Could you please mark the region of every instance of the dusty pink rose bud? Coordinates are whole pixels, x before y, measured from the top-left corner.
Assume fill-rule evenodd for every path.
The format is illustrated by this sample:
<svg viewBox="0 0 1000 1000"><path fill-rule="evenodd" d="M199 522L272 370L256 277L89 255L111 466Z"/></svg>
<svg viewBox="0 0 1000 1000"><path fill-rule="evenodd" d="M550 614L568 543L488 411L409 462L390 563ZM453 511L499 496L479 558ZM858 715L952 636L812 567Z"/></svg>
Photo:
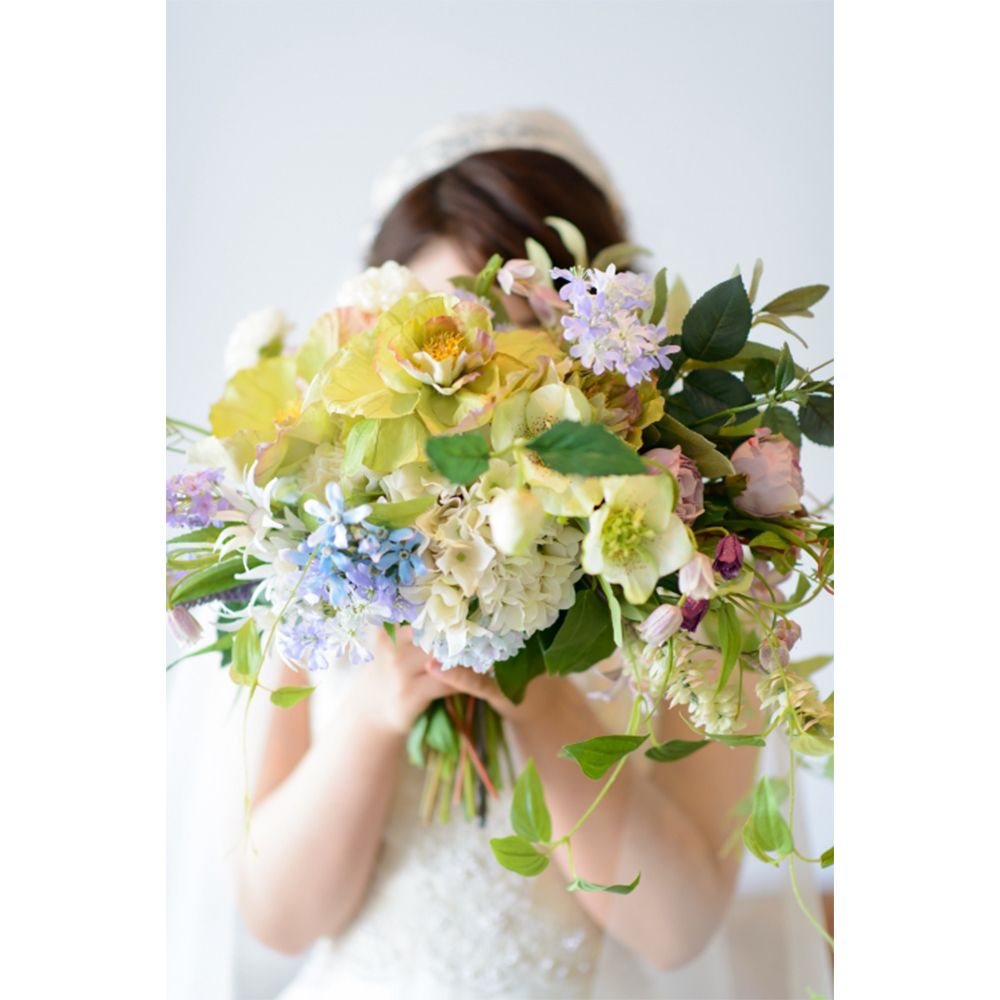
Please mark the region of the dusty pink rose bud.
<svg viewBox="0 0 1000 1000"><path fill-rule="evenodd" d="M693 599L708 599L715 595L717 590L714 578L712 563L707 556L700 553L696 553L680 570L678 577L679 588L684 595Z"/></svg>
<svg viewBox="0 0 1000 1000"><path fill-rule="evenodd" d="M712 566L725 580L731 580L738 576L743 564L743 547L738 537L730 534L722 538L716 547L715 556Z"/></svg>
<svg viewBox="0 0 1000 1000"><path fill-rule="evenodd" d="M774 669L776 662L780 662L783 667L787 667L790 660L790 651L801 636L801 628L796 622L786 619L782 619L773 630L773 640L777 645L773 647L771 638L761 644L758 655L762 666L769 671Z"/></svg>
<svg viewBox="0 0 1000 1000"><path fill-rule="evenodd" d="M636 629L643 641L650 645L660 646L681 627L683 618L681 610L676 605L664 604L656 608Z"/></svg>
<svg viewBox="0 0 1000 1000"><path fill-rule="evenodd" d="M751 515L764 518L791 514L799 508L804 487L799 461L799 449L782 436L772 436L768 428L760 428L755 435L739 446L733 454L731 460L736 472L747 477L747 488L733 499L735 506Z"/></svg>
<svg viewBox="0 0 1000 1000"><path fill-rule="evenodd" d="M801 628L797 622L785 619L779 622L774 631L775 637L786 649L791 650L801 637Z"/></svg>
<svg viewBox="0 0 1000 1000"><path fill-rule="evenodd" d="M665 469L673 475L678 484L678 500L675 512L683 522L691 525L703 511L704 486L702 477L695 463L682 453L680 445L670 449L662 448L653 449L640 456L647 462L647 466L651 474L661 473Z"/></svg>

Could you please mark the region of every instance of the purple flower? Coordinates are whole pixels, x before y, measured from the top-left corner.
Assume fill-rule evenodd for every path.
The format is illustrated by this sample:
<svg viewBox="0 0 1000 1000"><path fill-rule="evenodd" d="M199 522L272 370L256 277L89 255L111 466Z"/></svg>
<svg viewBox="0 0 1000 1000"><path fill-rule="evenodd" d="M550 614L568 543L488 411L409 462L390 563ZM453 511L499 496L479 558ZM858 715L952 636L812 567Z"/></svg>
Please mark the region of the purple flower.
<svg viewBox="0 0 1000 1000"><path fill-rule="evenodd" d="M228 509L228 505L221 497L216 487L223 477L223 469L207 469L196 472L176 475L166 481L166 524L171 527L193 529L205 527L211 524L218 527L223 523L217 520L218 511Z"/></svg>
<svg viewBox="0 0 1000 1000"><path fill-rule="evenodd" d="M669 355L679 350L679 346L663 344L668 334L665 325L644 323L641 316L652 304L652 283L648 277L627 271L618 274L613 264L605 271L588 269L582 273L558 268L550 271L552 278L565 279L558 295L570 305L570 315L563 317L564 338L573 343L568 352L598 376L610 370L623 374L630 387L654 377L657 368L668 370L671 366Z"/></svg>
<svg viewBox="0 0 1000 1000"><path fill-rule="evenodd" d="M685 598L681 606L682 622L681 628L692 633L697 629L708 610L709 604L708 599L699 599Z"/></svg>
<svg viewBox="0 0 1000 1000"><path fill-rule="evenodd" d="M743 563L743 549L742 544L737 536L730 534L722 538L717 545L715 552L715 557L712 565L714 570L725 580L732 580L739 574Z"/></svg>

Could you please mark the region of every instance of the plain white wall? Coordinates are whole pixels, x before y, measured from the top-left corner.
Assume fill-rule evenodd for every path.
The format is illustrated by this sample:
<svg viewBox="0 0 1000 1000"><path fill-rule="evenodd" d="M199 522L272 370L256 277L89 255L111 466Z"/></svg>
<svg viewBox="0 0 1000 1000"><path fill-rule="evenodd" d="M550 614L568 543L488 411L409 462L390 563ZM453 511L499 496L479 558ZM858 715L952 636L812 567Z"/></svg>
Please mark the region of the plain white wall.
<svg viewBox="0 0 1000 1000"><path fill-rule="evenodd" d="M729 275L738 262L747 274L758 255L765 261L762 296L832 278L832 5L828 2L584 2L504 2L230 3L169 1L168 5L167 394L169 414L201 423L222 385L221 356L228 332L242 315L266 305L280 305L303 330L332 300L338 282L356 270L371 178L419 131L456 113L545 105L575 120L604 156L624 197L635 235L696 294ZM818 306L816 319L795 323L811 347L792 346L799 362L817 364L833 356L832 296ZM832 793L828 783L806 781L811 850L822 851L832 838ZM820 600L801 613L803 655L832 651L832 605ZM833 453L807 443L802 457L808 491L825 500L832 494ZM765 326L757 335L780 347L782 335ZM833 682L829 669L819 679L825 691Z"/></svg>

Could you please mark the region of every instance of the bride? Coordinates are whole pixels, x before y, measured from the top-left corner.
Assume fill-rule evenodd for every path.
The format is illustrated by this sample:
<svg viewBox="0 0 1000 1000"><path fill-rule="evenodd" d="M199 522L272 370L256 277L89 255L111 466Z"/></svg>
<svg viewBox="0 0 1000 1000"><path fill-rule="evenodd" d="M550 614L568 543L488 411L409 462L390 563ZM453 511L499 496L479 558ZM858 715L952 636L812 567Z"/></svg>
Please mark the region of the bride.
<svg viewBox="0 0 1000 1000"><path fill-rule="evenodd" d="M519 707L505 700L492 680L464 668L442 671L400 631L394 644L384 633L372 637L373 661L357 671L329 672L310 701L270 715L252 813L252 846L243 853L239 871L240 909L251 932L270 947L289 954L313 950L284 1000L369 997L413 998L651 996L736 996L744 986L719 972L733 963L721 933L738 874L739 851L722 851L735 826L730 809L752 786L757 750L716 745L667 767L644 760L628 768L573 841L575 870L592 883L628 882L641 871L641 886L630 896L568 891L567 857L530 880L498 867L487 842L508 833L508 798L492 803L485 829L462 820L424 827L417 816L422 774L406 761L405 739L413 720L435 699L462 691L487 700L502 714L517 763L533 758L543 781L555 831L570 828L592 801L596 786L558 752L563 745L621 729L617 702L598 699L580 678L537 678ZM426 135L376 186L379 220L367 257L370 265L399 260L429 289L447 289L449 275L477 272L491 252L523 258L526 236L541 242L559 267L573 263L544 217L556 214L574 221L593 250L627 239L618 198L601 163L571 126L553 114L532 112L465 120ZM657 724L659 740L690 736L684 723L664 707ZM288 664L271 663L276 685L301 683Z"/></svg>

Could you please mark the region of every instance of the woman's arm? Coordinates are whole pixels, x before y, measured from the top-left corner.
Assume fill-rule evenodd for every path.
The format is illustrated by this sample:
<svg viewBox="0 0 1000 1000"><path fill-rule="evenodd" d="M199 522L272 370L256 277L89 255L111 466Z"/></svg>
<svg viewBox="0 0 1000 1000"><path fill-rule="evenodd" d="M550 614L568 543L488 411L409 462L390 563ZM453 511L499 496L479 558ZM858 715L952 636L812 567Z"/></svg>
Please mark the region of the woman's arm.
<svg viewBox="0 0 1000 1000"><path fill-rule="evenodd" d="M713 745L682 761L658 765L644 776L634 762L625 766L608 795L572 840L575 874L589 881L606 885L630 880L641 871L641 885L631 896L578 892L575 898L603 928L661 969L680 966L700 952L720 924L735 882L739 858L720 858L720 849L733 829L729 811L751 784L756 757L754 750ZM605 731L586 697L572 682L558 678L538 677L530 687L548 689L544 698L537 689L532 710L513 709L492 691L486 679L448 672L441 676L466 690L476 688L508 716L509 731L522 759L533 758L544 786L556 837L568 832L586 810L607 778L594 782L583 775L576 763L557 756L563 745L591 738ZM658 739L691 738L691 732L674 712L660 712ZM565 848L557 850L557 861L568 877L570 872Z"/></svg>
<svg viewBox="0 0 1000 1000"><path fill-rule="evenodd" d="M310 744L308 704L273 711L252 817L250 839L240 863L240 907L249 930L271 948L291 954L302 950L323 933L336 933L350 921L363 899L373 871L401 761L406 734L415 717L433 700L449 690L425 671L427 655L413 646L403 634L395 645L381 632L375 642L375 660L356 671L334 725Z"/></svg>

